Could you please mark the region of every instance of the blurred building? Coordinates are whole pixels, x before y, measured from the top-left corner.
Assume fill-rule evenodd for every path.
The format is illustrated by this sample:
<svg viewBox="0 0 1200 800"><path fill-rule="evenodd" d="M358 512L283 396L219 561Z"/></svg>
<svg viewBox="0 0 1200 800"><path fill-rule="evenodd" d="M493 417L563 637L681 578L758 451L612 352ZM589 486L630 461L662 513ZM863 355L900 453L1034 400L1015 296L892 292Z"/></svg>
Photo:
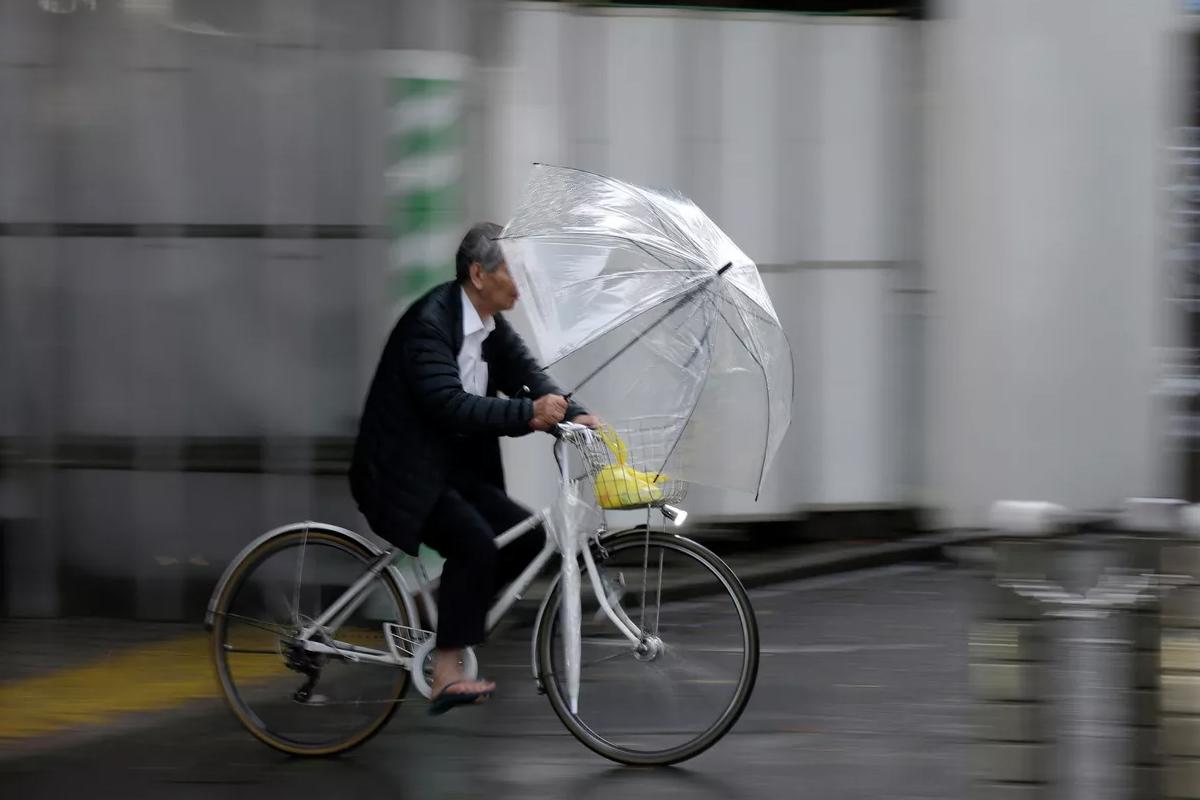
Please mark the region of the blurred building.
<svg viewBox="0 0 1200 800"><path fill-rule="evenodd" d="M573 165L689 194L759 263L792 342L797 377L792 429L761 500L696 491L689 502L699 517L789 518L819 510L923 508L932 525L977 525L995 497L1042 497L1075 506L1105 506L1129 495L1199 493L1187 399L1195 393L1190 276L1196 27L1185 3L1168 0L945 0L941 3L823 2L556 3L478 0L0 0L0 609L11 615L106 614L175 619L195 617L223 564L259 531L306 517L364 530L342 478L363 393L389 326L406 301L451 273L452 250L469 221L508 218L533 160ZM513 492L533 505L553 491L548 446L530 436L505 446Z"/></svg>

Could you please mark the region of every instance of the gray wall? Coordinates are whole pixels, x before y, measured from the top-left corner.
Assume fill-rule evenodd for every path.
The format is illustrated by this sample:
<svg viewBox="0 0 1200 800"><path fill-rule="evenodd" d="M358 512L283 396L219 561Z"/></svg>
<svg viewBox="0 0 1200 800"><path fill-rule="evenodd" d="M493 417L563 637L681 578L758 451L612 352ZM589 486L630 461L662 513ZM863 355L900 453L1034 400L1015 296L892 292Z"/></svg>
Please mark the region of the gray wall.
<svg viewBox="0 0 1200 800"><path fill-rule="evenodd" d="M340 477L309 476L316 454L310 437L349 437L387 322L383 192L384 101L376 54L394 48L469 49L471 32L467 2L235 0L166 3L99 1L95 10L56 16L25 0L0 0L0 222L7 225L0 244L0 434L21 447L22 467L6 470L0 491L7 611L18 614L94 611L174 618L195 611L184 577L209 585L232 552L267 527L309 516L363 529ZM259 461L268 474L178 472L194 436L266 445ZM137 469L54 469L37 466L57 459L55 447L80 442L91 465L107 445ZM20 227L28 223L108 225L99 239L64 229ZM187 225L187 237L144 226ZM290 226L258 232L251 226Z"/></svg>
<svg viewBox="0 0 1200 800"><path fill-rule="evenodd" d="M925 233L932 300L930 311L928 419L931 504L949 524L981 525L989 502L1005 497L1046 499L1084 508L1112 507L1126 497L1179 492L1178 480L1169 470L1156 391L1161 350L1172 334L1164 326L1161 205L1167 178L1165 145L1171 112L1170 34L1184 24L1176 3L1166 0L1129 3L1122 0L948 0L928 28L926 74L932 101L927 107L928 200Z"/></svg>

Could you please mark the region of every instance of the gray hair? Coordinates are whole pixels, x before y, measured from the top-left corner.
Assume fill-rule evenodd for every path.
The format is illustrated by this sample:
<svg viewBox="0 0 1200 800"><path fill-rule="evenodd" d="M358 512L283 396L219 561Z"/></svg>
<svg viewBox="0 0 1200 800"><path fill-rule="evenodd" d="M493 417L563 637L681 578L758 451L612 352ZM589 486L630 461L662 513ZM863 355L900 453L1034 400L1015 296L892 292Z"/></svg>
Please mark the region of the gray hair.
<svg viewBox="0 0 1200 800"><path fill-rule="evenodd" d="M470 264L479 263L485 272L493 272L506 260L497 238L502 232L501 226L491 222L482 222L473 226L463 238L456 255L456 278L459 284L467 283L470 276Z"/></svg>

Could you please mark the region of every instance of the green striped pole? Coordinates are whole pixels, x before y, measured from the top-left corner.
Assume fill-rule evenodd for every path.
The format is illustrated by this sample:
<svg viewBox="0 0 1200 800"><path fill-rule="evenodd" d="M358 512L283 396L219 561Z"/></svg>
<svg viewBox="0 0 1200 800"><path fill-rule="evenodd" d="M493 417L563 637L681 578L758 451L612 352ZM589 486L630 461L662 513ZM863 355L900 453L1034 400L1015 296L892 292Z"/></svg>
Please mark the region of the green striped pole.
<svg viewBox="0 0 1200 800"><path fill-rule="evenodd" d="M453 257L465 227L464 202L465 99L469 60L461 54L441 51L392 51L387 54L388 127L386 189L390 233L388 295L399 311L430 288L453 277Z"/></svg>

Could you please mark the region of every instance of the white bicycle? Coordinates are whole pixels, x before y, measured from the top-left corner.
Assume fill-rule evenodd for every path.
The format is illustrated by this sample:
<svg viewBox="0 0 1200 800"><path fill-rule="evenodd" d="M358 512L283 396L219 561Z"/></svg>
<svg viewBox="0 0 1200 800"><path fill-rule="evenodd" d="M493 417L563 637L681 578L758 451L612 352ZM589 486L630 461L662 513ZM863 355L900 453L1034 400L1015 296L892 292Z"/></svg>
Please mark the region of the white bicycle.
<svg viewBox="0 0 1200 800"><path fill-rule="evenodd" d="M537 614L532 637L532 676L570 732L594 752L624 764L672 764L702 753L732 728L749 700L757 675L759 648L756 618L743 586L727 565L707 548L676 534L649 528L649 508L659 508L666 519L679 524L687 514L671 504L684 496L684 484L654 475L620 506L647 508L647 525L610 533L601 513L588 528L561 524L561 504L533 515L496 539L502 547L543 522L548 527L547 545L490 609L486 622L490 631L557 553L561 569L551 582ZM419 563L350 530L317 523L298 523L271 530L251 543L232 561L214 590L206 617L220 689L237 719L263 743L289 754L314 757L337 754L363 744L389 721L411 684L428 699L436 625L435 587ZM627 465L588 428L565 422L553 449L560 467L560 500L569 501ZM636 456L656 457L662 429L645 425L622 430ZM582 457L583 472L575 477L568 462L568 445ZM476 655L467 649L463 667L473 678L477 673ZM417 600L433 630L421 627ZM591 593L583 590L581 575L586 574Z"/></svg>

